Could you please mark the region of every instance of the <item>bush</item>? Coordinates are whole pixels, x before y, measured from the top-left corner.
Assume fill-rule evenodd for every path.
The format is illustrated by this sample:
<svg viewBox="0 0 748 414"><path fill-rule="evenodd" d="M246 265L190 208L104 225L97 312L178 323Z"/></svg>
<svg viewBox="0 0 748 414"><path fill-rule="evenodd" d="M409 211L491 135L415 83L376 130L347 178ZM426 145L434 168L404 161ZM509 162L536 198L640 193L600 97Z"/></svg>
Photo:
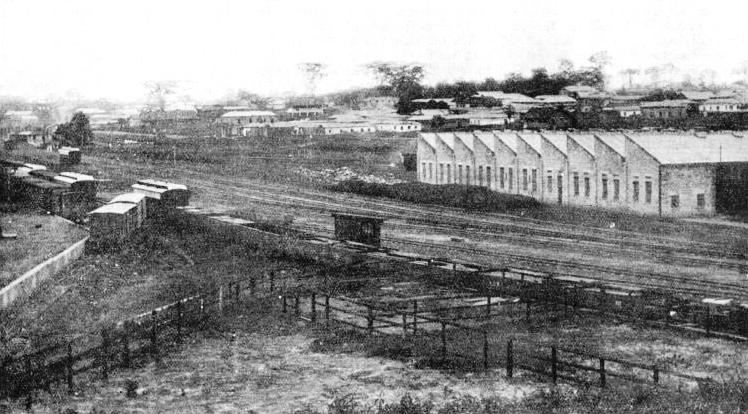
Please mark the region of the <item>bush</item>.
<svg viewBox="0 0 748 414"><path fill-rule="evenodd" d="M519 195L497 193L484 187L459 185L435 185L422 183L381 184L364 182L359 180L348 180L328 187L331 191L346 192L370 196L390 198L402 201L425 204L434 204L475 210L500 212L524 209L537 209L541 204L533 198Z"/></svg>

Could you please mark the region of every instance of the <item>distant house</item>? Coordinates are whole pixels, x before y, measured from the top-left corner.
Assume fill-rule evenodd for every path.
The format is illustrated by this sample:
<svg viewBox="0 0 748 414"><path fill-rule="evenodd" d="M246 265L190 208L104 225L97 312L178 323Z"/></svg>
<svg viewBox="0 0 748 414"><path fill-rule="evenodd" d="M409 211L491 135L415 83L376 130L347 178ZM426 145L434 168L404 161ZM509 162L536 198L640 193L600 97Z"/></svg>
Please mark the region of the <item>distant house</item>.
<svg viewBox="0 0 748 414"><path fill-rule="evenodd" d="M640 106L644 117L652 119L678 119L687 117L688 109L689 105L693 103L688 100L684 100L670 100L650 102L642 102Z"/></svg>
<svg viewBox="0 0 748 414"><path fill-rule="evenodd" d="M314 106L293 106L295 107L288 108L285 112L285 118L290 119L318 119L324 116L324 109L320 107Z"/></svg>
<svg viewBox="0 0 748 414"><path fill-rule="evenodd" d="M552 107L559 107L567 110L571 110L575 109L577 103L576 99L566 95L539 95L534 98L536 99L541 106Z"/></svg>
<svg viewBox="0 0 748 414"><path fill-rule="evenodd" d="M563 88L560 92L561 96L562 95L568 96L575 99L583 99L587 98L598 97L601 95L605 95L605 93L591 86L585 85L571 85Z"/></svg>
<svg viewBox="0 0 748 414"><path fill-rule="evenodd" d="M703 102L714 97L713 92L709 91L684 90L679 92L687 99L696 102Z"/></svg>
<svg viewBox="0 0 748 414"><path fill-rule="evenodd" d="M740 107L740 103L737 99L731 98L711 98L699 103L698 107L700 112L704 114L711 113L737 112L741 110Z"/></svg>
<svg viewBox="0 0 748 414"><path fill-rule="evenodd" d="M147 110L141 112L139 115L140 123L144 126L148 128L156 129L183 124L193 123L199 120L197 110Z"/></svg>
<svg viewBox="0 0 748 414"><path fill-rule="evenodd" d="M618 114L617 115L622 118L625 118L642 115L642 108L638 105L616 105L603 108L605 112Z"/></svg>
<svg viewBox="0 0 748 414"><path fill-rule="evenodd" d="M509 119L506 113L502 110L473 110L466 113L469 119L469 125L477 127L504 127L509 123Z"/></svg>
<svg viewBox="0 0 748 414"><path fill-rule="evenodd" d="M276 113L269 111L231 111L224 114L216 120L220 136L224 137L231 136L237 136L242 135L246 136L245 132L248 126L258 126L276 122L277 118Z"/></svg>
<svg viewBox="0 0 748 414"><path fill-rule="evenodd" d="M539 101L528 96L518 93L505 93L501 91L478 91L478 96L480 97L492 99L499 103L502 106L516 113L525 113L530 109L541 105Z"/></svg>

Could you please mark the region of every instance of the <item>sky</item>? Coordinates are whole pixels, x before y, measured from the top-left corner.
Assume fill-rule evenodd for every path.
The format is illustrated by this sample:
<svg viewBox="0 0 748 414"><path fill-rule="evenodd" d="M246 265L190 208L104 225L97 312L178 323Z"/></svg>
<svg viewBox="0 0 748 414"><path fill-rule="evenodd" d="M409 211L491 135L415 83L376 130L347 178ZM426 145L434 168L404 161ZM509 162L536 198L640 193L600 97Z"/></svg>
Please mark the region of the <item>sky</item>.
<svg viewBox="0 0 748 414"><path fill-rule="evenodd" d="M717 81L731 81L741 78L734 70L748 59L748 1L632 0L611 2L578 0L556 1L524 0L520 2L416 0L339 1L335 0L216 0L212 1L170 0L0 0L0 95L15 95L37 100L58 97L104 98L127 101L143 100L147 94L146 82L170 80L177 82L178 93L200 101L222 98L241 89L265 95L308 92L308 85L298 67L301 62L321 62L327 65L327 76L320 81L315 91L323 93L376 84L374 78L362 68L367 62L382 61L423 64L427 73L424 83L433 84L440 81L500 79L510 72L530 73L530 69L543 66L554 72L560 59L570 59L578 66L586 66L589 55L606 50L612 59L607 71L612 86L624 82L620 70L673 63L678 70L672 77L714 69Z"/></svg>

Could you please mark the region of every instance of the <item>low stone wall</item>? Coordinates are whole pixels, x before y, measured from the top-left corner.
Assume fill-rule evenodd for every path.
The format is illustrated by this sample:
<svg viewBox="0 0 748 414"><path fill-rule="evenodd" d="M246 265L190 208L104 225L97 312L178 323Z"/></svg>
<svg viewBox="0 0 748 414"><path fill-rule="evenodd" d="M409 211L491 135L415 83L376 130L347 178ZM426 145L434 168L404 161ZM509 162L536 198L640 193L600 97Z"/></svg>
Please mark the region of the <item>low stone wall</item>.
<svg viewBox="0 0 748 414"><path fill-rule="evenodd" d="M29 296L33 290L37 288L41 282L50 277L78 258L83 254L85 244L87 237L70 246L62 252L36 266L0 290L0 309L6 308L14 301L20 298Z"/></svg>

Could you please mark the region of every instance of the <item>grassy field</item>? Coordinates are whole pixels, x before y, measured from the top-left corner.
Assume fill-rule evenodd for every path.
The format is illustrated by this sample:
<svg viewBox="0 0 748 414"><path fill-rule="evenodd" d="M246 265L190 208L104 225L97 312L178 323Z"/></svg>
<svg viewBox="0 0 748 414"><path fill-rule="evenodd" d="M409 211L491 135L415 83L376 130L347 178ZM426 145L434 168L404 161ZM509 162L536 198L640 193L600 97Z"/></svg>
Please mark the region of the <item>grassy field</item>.
<svg viewBox="0 0 748 414"><path fill-rule="evenodd" d="M2 216L0 223L4 231L17 233L18 237L14 239L0 240L0 287L5 286L19 276L45 260L64 250L74 243L84 238L87 234L82 228L68 221L52 215L33 214L24 212L13 212L16 206L0 204L0 212Z"/></svg>

